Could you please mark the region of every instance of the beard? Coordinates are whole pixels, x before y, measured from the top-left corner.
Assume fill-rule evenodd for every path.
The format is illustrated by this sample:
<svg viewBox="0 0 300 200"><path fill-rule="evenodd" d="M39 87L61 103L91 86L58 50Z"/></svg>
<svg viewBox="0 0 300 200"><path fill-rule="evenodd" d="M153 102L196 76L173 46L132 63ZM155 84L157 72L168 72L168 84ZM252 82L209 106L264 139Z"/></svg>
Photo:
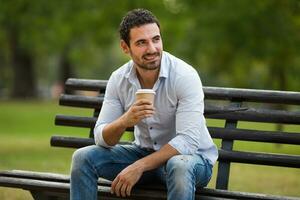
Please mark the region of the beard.
<svg viewBox="0 0 300 200"><path fill-rule="evenodd" d="M155 70L159 68L160 68L161 62L161 53L159 52L155 52L157 53L150 54L146 54L142 56L142 61L140 62L135 62L136 66L142 69L149 70ZM149 61L147 62L148 59L146 58L149 56L154 56L159 58L153 61Z"/></svg>

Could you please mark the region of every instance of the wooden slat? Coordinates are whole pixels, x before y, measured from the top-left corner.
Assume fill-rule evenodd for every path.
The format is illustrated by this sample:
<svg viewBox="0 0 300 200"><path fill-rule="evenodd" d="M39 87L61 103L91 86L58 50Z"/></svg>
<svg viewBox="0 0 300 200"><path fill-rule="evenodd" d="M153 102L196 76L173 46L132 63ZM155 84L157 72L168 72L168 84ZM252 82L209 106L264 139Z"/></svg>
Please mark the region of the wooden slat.
<svg viewBox="0 0 300 200"><path fill-rule="evenodd" d="M95 125L97 118L95 117L86 117L74 116L60 115L56 115L55 120L55 125L69 126L76 127L89 128L93 128Z"/></svg>
<svg viewBox="0 0 300 200"><path fill-rule="evenodd" d="M278 143L283 144L292 144L299 145L300 143L300 133L281 132L275 131L261 131L257 130L241 129L230 129L215 127L208 127L209 133L211 134L212 138L224 139L233 140L252 141L259 142Z"/></svg>
<svg viewBox="0 0 300 200"><path fill-rule="evenodd" d="M300 124L300 112L292 112L280 110L259 109L255 109L251 108L249 109L244 111L232 112L225 113L205 115L206 117L214 119L218 119L235 120L242 121L261 122L275 123L290 124Z"/></svg>
<svg viewBox="0 0 300 200"><path fill-rule="evenodd" d="M0 171L0 176L4 177L8 177L23 178L39 180L54 181L65 183L67 183L70 181L70 177L68 175L60 174L45 172L28 171L22 170L6 170L4 171Z"/></svg>
<svg viewBox="0 0 300 200"><path fill-rule="evenodd" d="M57 136L52 136L50 140L50 144L51 146L62 147L75 148L79 148L95 144L95 142L93 138L81 138L75 137ZM120 144L131 144L130 142L122 141L121 140Z"/></svg>
<svg viewBox="0 0 300 200"><path fill-rule="evenodd" d="M69 193L70 183L64 183L52 181L41 180L29 179L25 178L5 177L0 176L0 185L6 187L11 187L20 188L31 191L38 192L44 191L43 195L44 194L50 194L54 192L55 194L60 196L60 194L65 197L65 194ZM133 189L130 196L125 199L146 200L165 200L167 197L166 191L160 190L153 190ZM118 198L114 195L110 193L110 187L106 186L98 185L98 195L106 199L106 197L112 197L117 199L121 199L123 198ZM224 198L203 195L204 194L196 194L196 199L211 200L220 200ZM233 199L231 198L225 198L226 199Z"/></svg>
<svg viewBox="0 0 300 200"><path fill-rule="evenodd" d="M249 109L245 111L224 111L224 113L219 113L215 114L214 112L219 112L217 108L211 109L207 108L204 114L206 118L216 119L233 120L243 121L260 122L276 123L289 124L300 124L300 112L292 112L273 110L261 110ZM84 117L64 115L57 115L55 119L55 124L58 125L93 128L97 120L97 117Z"/></svg>
<svg viewBox="0 0 300 200"><path fill-rule="evenodd" d="M254 164L264 165L279 166L287 167L300 168L300 156L288 155L284 155L265 153L261 153L245 152L235 151L219 150L219 160L226 161L243 163ZM54 146L71 147L78 148L94 144L94 140L91 138L79 138L71 137L55 136L51 136L51 145Z"/></svg>
<svg viewBox="0 0 300 200"><path fill-rule="evenodd" d="M204 93L205 93L205 97L209 99L218 99L229 100L238 99L244 101L256 102L271 103L278 103L285 104L300 105L300 92L289 91L267 90L249 89L235 88L213 87L203 87Z"/></svg>
<svg viewBox="0 0 300 200"><path fill-rule="evenodd" d="M216 87L203 87L204 92L207 99L221 99L226 100L239 99L245 101L257 102L272 103L290 104L295 105L300 105L300 92L286 91L267 90L247 89L232 88ZM68 89L81 90L90 90L97 91L105 89L108 80L99 80L77 79L71 78L66 81L66 86Z"/></svg>
<svg viewBox="0 0 300 200"><path fill-rule="evenodd" d="M272 143L287 144L291 144L300 145L300 133L279 132L275 131L262 131L243 129L228 129L216 127L207 127L212 137L213 138L220 139L239 140L244 141L265 142ZM67 137L65 142L65 137L61 136L52 136L51 141L51 146L57 146L72 147L79 148L85 146L95 144L92 138L90 142L86 143L86 139L74 137ZM133 131L133 128L131 128L126 131ZM74 143L73 147L72 145L73 141Z"/></svg>
<svg viewBox="0 0 300 200"><path fill-rule="evenodd" d="M59 104L61 105L68 106L85 108L89 108L100 109L102 106L104 98L103 96L99 97L86 96L78 95L74 95L64 94L60 96ZM232 112L243 111L248 110L248 107L236 108L232 108L228 106L217 106L211 105L207 104L209 105L205 105L205 113L208 114L215 114Z"/></svg>
<svg viewBox="0 0 300 200"><path fill-rule="evenodd" d="M262 165L277 166L287 167L296 168L300 168L300 156L291 155L275 154L265 153L261 153L245 152L235 151L219 150L219 160L226 161L241 163L254 164Z"/></svg>
<svg viewBox="0 0 300 200"><path fill-rule="evenodd" d="M69 95L65 94L60 96L59 103L60 105L76 107L89 108L99 109L102 107L103 99L105 98L101 97L82 96L78 95Z"/></svg>
<svg viewBox="0 0 300 200"><path fill-rule="evenodd" d="M28 179L24 178L4 177L0 176L0 185L5 187L9 187L20 188L28 190L44 190L60 192L67 192L69 189L69 183L63 183L50 181L36 180Z"/></svg>
<svg viewBox="0 0 300 200"><path fill-rule="evenodd" d="M102 93L105 89L107 84L107 80L98 80L86 79L82 79L68 78L65 84L66 89L77 90L97 91L102 91Z"/></svg>
<svg viewBox="0 0 300 200"><path fill-rule="evenodd" d="M23 187L18 185L18 183L21 183L17 180L26 180L27 184L34 184L34 182L30 182L33 180L46 182L51 183L51 182L55 183L67 183L61 186L68 188L61 190L67 194L69 186L70 176L60 174L39 172L18 170L11 170L9 171L0 171L0 184L7 184L3 181L7 181L14 184L14 186L22 188ZM292 200L299 200L300 198L292 197L287 197L271 195L252 193L233 191L220 190L216 189L204 188L197 188L196 193L198 199L200 196L232 199L244 199L267 200L277 200L281 199ZM136 185L135 190L143 189L141 190L163 191L167 190L165 186L160 184L152 184L148 185ZM97 181L99 186L109 187L112 182L101 178ZM44 188L50 191L54 190L50 188ZM49 187L53 186L49 184Z"/></svg>
<svg viewBox="0 0 300 200"><path fill-rule="evenodd" d="M55 120L55 125L68 126L73 127L90 128L94 128L95 124L97 120L97 118L95 117L86 117L76 116L60 115L56 115ZM129 127L131 128L127 128L126 131L133 131L133 127Z"/></svg>
<svg viewBox="0 0 300 200"><path fill-rule="evenodd" d="M57 136L51 136L50 143L51 146L61 147L76 148L81 148L87 146L96 144L93 138L81 138L75 137Z"/></svg>

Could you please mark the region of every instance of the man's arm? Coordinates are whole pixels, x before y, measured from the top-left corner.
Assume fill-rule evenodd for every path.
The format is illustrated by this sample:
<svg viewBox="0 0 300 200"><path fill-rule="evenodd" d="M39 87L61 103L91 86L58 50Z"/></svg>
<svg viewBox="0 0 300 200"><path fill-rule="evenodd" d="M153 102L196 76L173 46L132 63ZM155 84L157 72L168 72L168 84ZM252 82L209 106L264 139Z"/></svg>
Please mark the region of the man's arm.
<svg viewBox="0 0 300 200"><path fill-rule="evenodd" d="M117 196L121 196L123 197L130 196L130 195L132 188L138 181L144 172L147 171L157 168L162 165L168 160L175 155L177 155L180 153L174 148L169 144L165 144L160 150L153 153L137 161L126 168L119 173L112 183L111 191L112 193L116 193Z"/></svg>
<svg viewBox="0 0 300 200"><path fill-rule="evenodd" d="M122 135L125 131L127 127L131 127L135 125L144 118L152 116L154 113L154 108L151 102L143 100L135 102L129 109L128 111L124 113L124 108L119 97L118 80L119 78L114 73L110 78L107 85L103 104L97 121L94 130L95 143L100 146L109 147L113 146L118 143Z"/></svg>

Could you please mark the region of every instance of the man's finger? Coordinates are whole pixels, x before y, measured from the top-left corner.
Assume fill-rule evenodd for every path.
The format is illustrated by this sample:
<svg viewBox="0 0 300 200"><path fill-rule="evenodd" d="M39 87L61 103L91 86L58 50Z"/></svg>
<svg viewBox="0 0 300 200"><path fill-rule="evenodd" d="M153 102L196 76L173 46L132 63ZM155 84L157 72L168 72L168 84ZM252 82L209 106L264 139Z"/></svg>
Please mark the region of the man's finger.
<svg viewBox="0 0 300 200"><path fill-rule="evenodd" d="M128 185L126 189L126 192L127 196L130 196L131 192L132 186Z"/></svg>
<svg viewBox="0 0 300 200"><path fill-rule="evenodd" d="M136 106L141 105L145 104L152 105L152 102L146 99L141 99L137 101L136 101L135 105L138 105Z"/></svg>
<svg viewBox="0 0 300 200"><path fill-rule="evenodd" d="M141 106L136 106L133 111L134 112L138 112L147 110L151 111L155 111L154 107L151 105L139 105Z"/></svg>
<svg viewBox="0 0 300 200"><path fill-rule="evenodd" d="M119 197L120 195L120 190L123 184L120 179L119 180L115 187L115 190L114 190L117 196Z"/></svg>
<svg viewBox="0 0 300 200"><path fill-rule="evenodd" d="M119 179L118 175L113 181L111 185L111 193L114 194L115 193L115 189L117 182L118 184Z"/></svg>
<svg viewBox="0 0 300 200"><path fill-rule="evenodd" d="M148 110L142 110L144 111L140 111L139 113L136 113L136 117L141 117L145 115L153 115L156 113L154 111Z"/></svg>
<svg viewBox="0 0 300 200"><path fill-rule="evenodd" d="M126 197L126 192L128 185L124 183L121 188L120 191L122 197Z"/></svg>

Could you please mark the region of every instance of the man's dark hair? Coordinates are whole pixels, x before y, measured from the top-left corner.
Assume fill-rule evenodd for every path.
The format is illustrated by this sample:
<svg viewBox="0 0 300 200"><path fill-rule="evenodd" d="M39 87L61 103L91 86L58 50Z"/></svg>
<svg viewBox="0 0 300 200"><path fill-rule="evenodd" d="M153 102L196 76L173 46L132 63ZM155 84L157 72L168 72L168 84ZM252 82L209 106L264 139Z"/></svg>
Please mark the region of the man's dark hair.
<svg viewBox="0 0 300 200"><path fill-rule="evenodd" d="M155 16L149 11L145 9L135 9L130 11L124 16L124 17L119 27L120 38L125 41L125 42L129 47L130 45L130 30L135 27L139 27L146 24L156 23L159 28L160 28L160 26L159 22Z"/></svg>

